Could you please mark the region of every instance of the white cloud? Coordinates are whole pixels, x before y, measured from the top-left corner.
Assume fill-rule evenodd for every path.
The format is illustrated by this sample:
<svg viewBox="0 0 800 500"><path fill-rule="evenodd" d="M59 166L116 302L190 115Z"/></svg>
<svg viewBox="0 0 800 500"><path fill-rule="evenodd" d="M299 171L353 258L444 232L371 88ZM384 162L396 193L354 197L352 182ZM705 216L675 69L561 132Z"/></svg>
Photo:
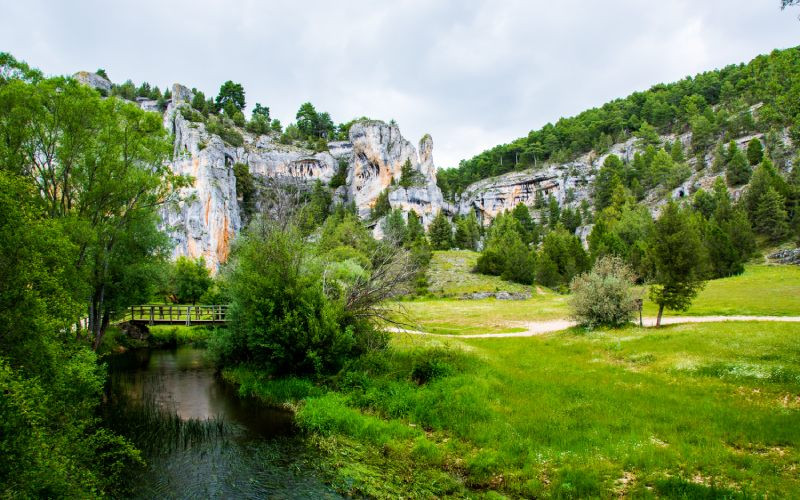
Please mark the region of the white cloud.
<svg viewBox="0 0 800 500"><path fill-rule="evenodd" d="M561 1L411 0L383 3L354 0L338 2L188 1L143 0L130 3L90 1L0 0L0 48L52 74L104 67L115 81L146 81L163 86L177 81L212 93L228 78L245 84L248 104L263 103L286 124L302 102L310 101L340 122L362 115L399 121L404 134L414 143L426 131L434 135L436 164L450 167L490 146L512 140L546 123L655 84L732 63L743 62L760 53L797 44L800 25L795 11L780 11L778 1L729 0L654 2L623 0L600 2Z"/></svg>

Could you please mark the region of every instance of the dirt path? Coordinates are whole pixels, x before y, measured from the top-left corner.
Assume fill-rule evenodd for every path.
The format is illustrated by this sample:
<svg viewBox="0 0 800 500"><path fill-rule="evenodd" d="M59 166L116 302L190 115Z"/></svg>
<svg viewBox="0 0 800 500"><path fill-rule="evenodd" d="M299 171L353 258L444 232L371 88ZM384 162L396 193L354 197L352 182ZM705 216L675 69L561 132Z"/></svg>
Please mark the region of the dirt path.
<svg viewBox="0 0 800 500"><path fill-rule="evenodd" d="M398 333L405 333L417 335L427 335L439 337L466 338L494 338L517 337L529 337L562 330L569 328L575 325L574 321L563 319L522 323L526 330L521 332L503 333L465 334L464 335L450 334L438 334L399 328L392 328L388 330ZM662 325L668 325L690 323L727 322L732 321L800 322L800 316L747 316L737 315L735 316L674 316L662 318ZM655 327L656 317L643 317L644 327Z"/></svg>

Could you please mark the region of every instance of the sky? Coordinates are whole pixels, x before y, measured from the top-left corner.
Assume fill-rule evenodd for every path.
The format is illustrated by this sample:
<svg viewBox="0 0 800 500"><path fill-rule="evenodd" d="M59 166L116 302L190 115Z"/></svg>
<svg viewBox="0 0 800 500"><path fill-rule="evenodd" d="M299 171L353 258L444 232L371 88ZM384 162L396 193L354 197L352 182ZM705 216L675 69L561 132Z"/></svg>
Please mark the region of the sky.
<svg viewBox="0 0 800 500"><path fill-rule="evenodd" d="M311 101L319 111L328 111L336 123L362 116L397 121L404 136L414 144L426 133L433 135L435 165L449 168L487 148L513 140L545 124L650 86L750 59L759 54L800 44L800 8L780 9L780 0L573 1L431 0L356 1L140 0L133 2L86 1L0 0L0 49L52 75L104 68L114 83L147 81L162 88L177 82L214 96L226 79L244 84L248 110L257 102L270 107L272 116L287 125L303 102Z"/></svg>

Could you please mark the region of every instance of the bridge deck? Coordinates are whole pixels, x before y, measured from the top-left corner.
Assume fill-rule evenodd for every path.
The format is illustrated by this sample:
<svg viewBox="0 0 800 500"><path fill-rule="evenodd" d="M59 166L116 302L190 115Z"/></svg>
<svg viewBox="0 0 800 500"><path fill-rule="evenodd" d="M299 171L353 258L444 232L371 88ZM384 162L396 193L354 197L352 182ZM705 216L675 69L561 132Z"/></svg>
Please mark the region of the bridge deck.
<svg viewBox="0 0 800 500"><path fill-rule="evenodd" d="M133 323L152 325L162 324L183 325L190 326L194 324L223 324L227 322L228 305L138 305L129 307L125 319Z"/></svg>

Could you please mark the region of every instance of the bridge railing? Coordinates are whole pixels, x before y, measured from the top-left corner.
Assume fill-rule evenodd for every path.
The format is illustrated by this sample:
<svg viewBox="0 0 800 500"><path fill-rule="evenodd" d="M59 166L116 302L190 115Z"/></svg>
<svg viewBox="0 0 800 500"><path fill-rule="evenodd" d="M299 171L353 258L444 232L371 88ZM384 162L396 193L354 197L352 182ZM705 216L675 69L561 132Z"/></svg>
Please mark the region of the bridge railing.
<svg viewBox="0 0 800 500"><path fill-rule="evenodd" d="M195 324L207 324L226 323L227 317L228 305L157 305L138 305L129 307L125 319L134 322L145 322L150 325L162 324L184 324L188 326Z"/></svg>

